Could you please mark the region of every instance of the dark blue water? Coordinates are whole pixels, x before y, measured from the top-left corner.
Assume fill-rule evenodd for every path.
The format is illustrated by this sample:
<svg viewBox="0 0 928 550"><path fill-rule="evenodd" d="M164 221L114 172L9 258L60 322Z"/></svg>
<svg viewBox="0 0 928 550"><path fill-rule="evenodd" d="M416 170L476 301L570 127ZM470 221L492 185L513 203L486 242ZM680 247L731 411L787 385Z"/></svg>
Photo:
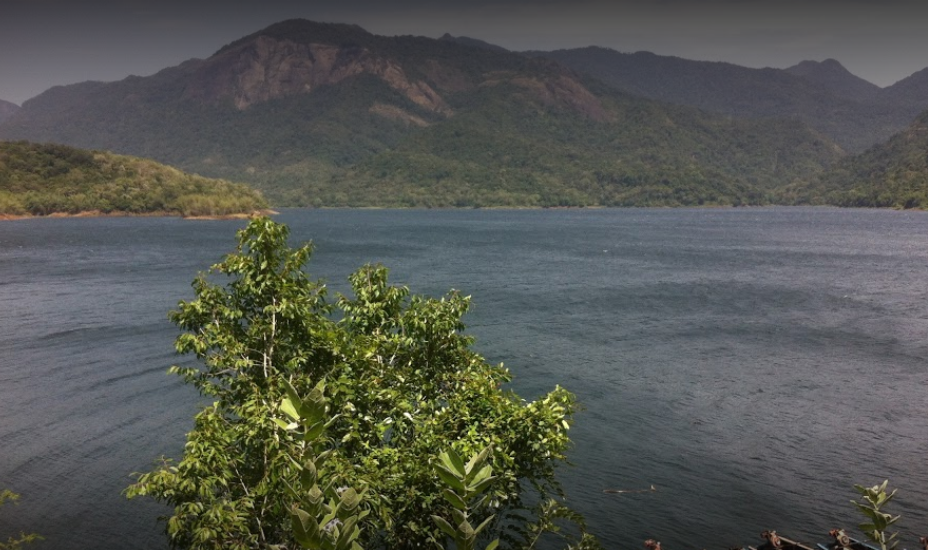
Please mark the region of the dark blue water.
<svg viewBox="0 0 928 550"><path fill-rule="evenodd" d="M807 541L823 540L831 527L853 527L859 521L849 502L853 483L873 484L886 478L901 489L894 510L902 515L903 546L913 547L928 528L928 214L893 211L779 208L694 210L414 211L286 211L277 218L291 225L294 244L311 238L318 246L309 271L343 291L347 274L365 262L379 261L391 267L393 280L434 296L454 287L474 297L468 324L481 354L512 369L517 391L531 399L560 383L577 394L584 407L573 429L572 467L561 472L571 504L584 514L607 548L639 548L644 538L659 538L666 548L718 548L757 542L759 531L772 528ZM0 485L23 494L20 506L0 508L0 538L24 528L47 536L35 549L142 549L167 547L156 518L164 509L144 500L126 501L121 494L133 472L149 470L160 455L178 456L201 398L164 371L182 358L173 355L174 328L165 317L178 300L191 298L190 280L234 247L234 232L244 222L210 222L155 218L26 220L0 223ZM654 484L656 493L614 495L602 490L646 488Z"/></svg>

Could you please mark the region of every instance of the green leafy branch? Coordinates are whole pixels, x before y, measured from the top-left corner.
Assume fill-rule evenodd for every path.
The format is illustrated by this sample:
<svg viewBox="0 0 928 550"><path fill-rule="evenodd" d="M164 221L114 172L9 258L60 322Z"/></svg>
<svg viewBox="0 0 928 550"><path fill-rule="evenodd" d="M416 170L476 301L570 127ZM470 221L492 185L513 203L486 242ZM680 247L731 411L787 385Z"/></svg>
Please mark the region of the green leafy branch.
<svg viewBox="0 0 928 550"><path fill-rule="evenodd" d="M452 449L440 454L440 462L435 464L435 471L448 487L442 491L443 498L452 506L451 514L454 524L439 516L432 515L433 520L443 532L455 542L457 550L474 550L477 536L495 519L495 513L486 518L475 528L470 522L472 511L484 507L488 499L488 495L480 496L492 483L496 478L492 475L492 467L487 463L492 447L488 446L476 454L465 464L460 456ZM498 537L488 544L484 550L494 550L499 544ZM441 548L445 548L438 542L433 540Z"/></svg>
<svg viewBox="0 0 928 550"><path fill-rule="evenodd" d="M319 383L303 398L290 383L284 380L286 395L281 401L279 408L289 420L274 418L275 423L285 430L299 436L301 440L302 455L293 463L300 469L299 488L288 487L296 502L291 511L291 524L294 537L303 548L313 550L362 550L357 540L360 535L359 521L368 515L369 511L360 508L366 492L366 488L360 492L348 487L335 488L333 478L319 484L324 476L321 470L326 459L332 455L332 450L319 451L324 430L338 417L326 418L325 384Z"/></svg>
<svg viewBox="0 0 928 550"><path fill-rule="evenodd" d="M887 529L899 520L900 516L893 516L882 511L883 507L890 502L897 492L894 488L890 494L886 491L888 480L884 480L883 484L870 487L858 485L853 486L863 497L863 503L851 501L870 521L860 524L859 527L872 542L879 544L881 550L891 550L899 543L895 540L898 533L888 533Z"/></svg>

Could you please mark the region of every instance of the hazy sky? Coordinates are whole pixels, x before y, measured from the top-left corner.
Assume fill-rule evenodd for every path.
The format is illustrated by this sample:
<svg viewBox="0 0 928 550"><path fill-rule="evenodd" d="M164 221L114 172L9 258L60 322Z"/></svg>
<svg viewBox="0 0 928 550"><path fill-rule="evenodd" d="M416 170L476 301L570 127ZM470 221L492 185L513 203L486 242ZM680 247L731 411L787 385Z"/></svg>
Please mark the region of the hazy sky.
<svg viewBox="0 0 928 550"><path fill-rule="evenodd" d="M320 21L356 23L373 33L384 35L410 34L437 37L447 32L482 39L514 50L567 48L599 45L625 52L644 50L691 59L726 61L750 67L787 67L803 60L837 59L854 74L884 87L928 66L928 0L397 0L156 0L0 0L0 99L20 103L54 85L91 80L119 80L131 74L148 75L193 57L206 58L225 44L280 20L299 17Z"/></svg>

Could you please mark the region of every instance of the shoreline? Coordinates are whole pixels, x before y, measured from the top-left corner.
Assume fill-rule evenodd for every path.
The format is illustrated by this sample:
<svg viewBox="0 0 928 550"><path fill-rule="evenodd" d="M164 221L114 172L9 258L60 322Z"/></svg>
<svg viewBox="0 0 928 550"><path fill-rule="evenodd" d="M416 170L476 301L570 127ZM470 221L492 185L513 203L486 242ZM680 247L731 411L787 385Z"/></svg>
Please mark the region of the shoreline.
<svg viewBox="0 0 928 550"><path fill-rule="evenodd" d="M280 213L271 209L264 209L246 213L240 213L217 215L201 215L185 216L175 212L161 211L138 213L119 211L106 212L98 211L83 211L75 213L55 212L47 215L17 214L0 214L0 221L13 221L29 219L58 218L93 218L116 217L174 217L186 220L229 220L248 219L259 216L268 215L276 215Z"/></svg>
<svg viewBox="0 0 928 550"><path fill-rule="evenodd" d="M590 210L657 209L671 210L676 209L709 209L730 210L776 208L827 208L843 210L883 210L901 212L928 212L928 209L914 208L905 209L892 207L852 207L829 205L740 205L660 206L643 207L627 206L621 207L594 205L592 206L496 206L474 207L410 207L364 206L359 207L347 206L329 206L315 207L311 206L281 207L289 209L322 210L440 210L449 211L458 210L465 211L474 210L497 211L503 210L518 211L537 211ZM272 216L281 214L276 210L268 208L246 213L240 213L217 215L201 215L185 216L176 212L162 211L139 213L120 211L105 212L99 211L85 211L74 213L57 212L45 215L19 214L8 214L0 213L0 222L48 218L160 217L173 217L185 220L200 221L243 220L259 216Z"/></svg>

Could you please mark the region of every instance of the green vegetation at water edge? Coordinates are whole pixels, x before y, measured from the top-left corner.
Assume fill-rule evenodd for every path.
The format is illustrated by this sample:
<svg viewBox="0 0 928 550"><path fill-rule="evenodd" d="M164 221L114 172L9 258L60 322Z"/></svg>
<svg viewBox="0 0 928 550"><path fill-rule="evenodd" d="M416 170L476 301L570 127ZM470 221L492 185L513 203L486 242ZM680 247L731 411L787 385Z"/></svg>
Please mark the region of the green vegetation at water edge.
<svg viewBox="0 0 928 550"><path fill-rule="evenodd" d="M797 204L825 204L849 207L887 207L903 209L928 209L928 115L926 110L905 130L892 137L887 143L876 146L859 155L842 160L832 169L804 184L799 184L787 187L783 194L785 202Z"/></svg>
<svg viewBox="0 0 928 550"><path fill-rule="evenodd" d="M266 208L267 204L260 194L244 185L192 175L149 160L50 144L19 142L0 142L0 214L15 216L27 215L74 214L85 212L140 214L154 213L187 216L223 216L252 213Z"/></svg>

